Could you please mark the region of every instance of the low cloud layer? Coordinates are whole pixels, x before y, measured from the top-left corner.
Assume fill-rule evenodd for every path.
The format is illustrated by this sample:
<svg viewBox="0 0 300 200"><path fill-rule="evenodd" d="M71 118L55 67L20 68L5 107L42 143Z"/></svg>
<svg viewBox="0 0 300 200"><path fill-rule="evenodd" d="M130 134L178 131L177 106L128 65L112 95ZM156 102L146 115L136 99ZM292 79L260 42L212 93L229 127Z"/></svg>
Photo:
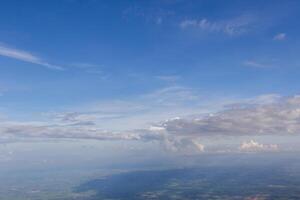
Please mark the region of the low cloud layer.
<svg viewBox="0 0 300 200"><path fill-rule="evenodd" d="M50 122L20 122L4 121L0 122L0 130L2 138L12 137L33 138L59 138L82 139L111 140L124 140L155 141L161 143L166 150L173 152L182 152L188 154L191 152L202 152L206 149L202 143L202 139L218 136L220 138L245 137L270 136L287 136L300 134L300 96L296 96L285 98L274 95L267 95L269 96L260 97L246 103L233 104L225 107L225 110L200 117L194 117L174 118L158 123L154 122L150 128L138 129L134 127L128 130L112 131L101 129L97 120L99 119L98 113L68 113L56 114L54 119ZM276 145L268 145L260 144L254 141L241 144L240 151L274 151L278 149Z"/></svg>
<svg viewBox="0 0 300 200"><path fill-rule="evenodd" d="M277 144L261 144L253 140L248 141L250 142L243 142L240 146L240 151L245 152L275 152L279 150L279 148Z"/></svg>
<svg viewBox="0 0 300 200"><path fill-rule="evenodd" d="M169 120L162 122L159 126L165 129L170 134L174 135L205 136L249 136L278 135L294 135L300 133L300 97L298 96L287 98L281 98L274 103L264 104L237 104L223 111L212 114L205 117L188 119L180 118Z"/></svg>

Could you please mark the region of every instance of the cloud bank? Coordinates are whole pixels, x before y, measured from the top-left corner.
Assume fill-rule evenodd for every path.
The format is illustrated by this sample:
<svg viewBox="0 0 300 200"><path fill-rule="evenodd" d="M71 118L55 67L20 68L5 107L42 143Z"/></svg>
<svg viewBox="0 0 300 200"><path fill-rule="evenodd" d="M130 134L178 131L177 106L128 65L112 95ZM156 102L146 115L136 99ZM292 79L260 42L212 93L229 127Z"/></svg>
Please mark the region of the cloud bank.
<svg viewBox="0 0 300 200"><path fill-rule="evenodd" d="M261 144L253 140L248 141L250 142L243 142L240 146L240 151L245 152L275 152L279 150L279 149L278 145L274 144Z"/></svg>
<svg viewBox="0 0 300 200"><path fill-rule="evenodd" d="M264 104L242 104L234 105L226 110L209 115L205 117L188 119L180 118L168 120L158 125L165 129L170 134L174 135L205 136L245 136L280 135L294 135L300 133L300 97L298 96L287 98L281 98L274 103Z"/></svg>
<svg viewBox="0 0 300 200"><path fill-rule="evenodd" d="M280 97L276 95L267 95L247 102L236 104L228 105L224 110L199 117L192 116L179 118L179 117L166 120L158 123L154 122L149 128L137 128L133 127L127 130L113 131L100 128L98 113L66 113L56 114L54 120L47 122L24 122L0 121L0 137L45 138L89 139L104 140L131 140L152 142L152 141L161 143L166 150L173 152L182 152L188 154L191 152L202 152L206 149L202 141L203 138L208 138L217 136L220 138L268 136L281 136L300 135L300 96L284 97ZM278 146L261 144L254 141L242 143L239 149L244 152L253 151L277 151Z"/></svg>

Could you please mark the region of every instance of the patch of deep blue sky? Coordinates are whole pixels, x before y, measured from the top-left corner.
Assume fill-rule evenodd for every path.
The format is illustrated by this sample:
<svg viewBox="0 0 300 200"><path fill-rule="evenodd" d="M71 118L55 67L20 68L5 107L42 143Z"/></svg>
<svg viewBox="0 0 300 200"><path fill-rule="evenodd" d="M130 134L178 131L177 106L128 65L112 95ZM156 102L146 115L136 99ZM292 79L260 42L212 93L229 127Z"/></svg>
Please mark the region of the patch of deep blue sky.
<svg viewBox="0 0 300 200"><path fill-rule="evenodd" d="M0 97L1 109L11 108L26 111L61 109L68 106L104 100L129 98L173 85L178 85L194 89L205 95L235 96L246 97L269 93L278 93L282 95L291 95L299 92L300 61L298 56L299 48L299 1L186 1L182 0L142 1L103 1L81 0L21 1L2 1L0 9L0 41L3 46L28 52L54 65L62 66L65 70L53 70L41 65L1 56L0 61L1 70L0 77L2 96ZM228 34L222 27L214 28L210 26L221 26L231 22L246 23L237 34ZM185 21L193 21L199 23L205 18L208 24L201 28L197 24L183 28L179 25ZM161 80L160 76L177 76L176 81ZM280 40L274 40L274 36L281 33L286 35Z"/></svg>

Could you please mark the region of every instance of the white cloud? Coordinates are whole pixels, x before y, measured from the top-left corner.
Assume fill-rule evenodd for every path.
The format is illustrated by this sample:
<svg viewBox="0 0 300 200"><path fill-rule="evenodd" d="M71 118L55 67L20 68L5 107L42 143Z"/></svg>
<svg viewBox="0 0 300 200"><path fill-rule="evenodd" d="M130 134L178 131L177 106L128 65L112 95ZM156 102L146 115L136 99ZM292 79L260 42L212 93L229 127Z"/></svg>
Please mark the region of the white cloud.
<svg viewBox="0 0 300 200"><path fill-rule="evenodd" d="M156 20L156 24L158 24L158 25L162 24L163 20L162 17L158 17Z"/></svg>
<svg viewBox="0 0 300 200"><path fill-rule="evenodd" d="M261 68L267 68L272 66L264 64L251 60L248 60L243 63L243 64L250 67Z"/></svg>
<svg viewBox="0 0 300 200"><path fill-rule="evenodd" d="M35 64L40 65L46 67L50 69L61 70L63 70L63 67L51 64L42 60L42 59L36 56L29 52L12 48L5 46L0 44L0 55L6 57L12 58L18 60Z"/></svg>
<svg viewBox="0 0 300 200"><path fill-rule="evenodd" d="M285 40L286 38L286 34L284 33L280 33L276 35L272 38L275 40Z"/></svg>
<svg viewBox="0 0 300 200"><path fill-rule="evenodd" d="M4 128L2 132L20 133L22 128L38 130L57 130L62 129L62 132L82 132L84 138L84 131L98 133L102 130L109 130L103 124L112 121L110 126L114 124L115 126L123 121L128 125L124 128L117 126L114 132L128 132L140 135L147 133L155 134L157 132L177 136L199 137L208 136L235 136L268 135L291 135L300 134L300 97L296 96L284 98L274 94L258 96L257 98L249 99L238 104L231 104L225 107L225 110L205 115L204 116L200 109L190 113L185 113L185 107L181 108L172 116L168 113L164 121L156 123L160 118L161 113L159 111L152 113L152 109L164 110L168 112L181 106L187 102L199 101L198 96L180 88L170 87L139 97L152 103L147 102L143 105L140 101L134 102L115 102L111 104L106 104L102 103L94 106L93 110L82 112L74 112L56 113L50 114L49 119L46 119L47 123L8 123L4 122L0 123L0 128ZM144 125L151 125L149 129L144 126L139 126L137 122L139 118L143 118ZM169 102L174 98L175 102ZM192 114L198 113L197 116ZM103 131L106 133L111 131ZM195 106L191 105L192 109Z"/></svg>
<svg viewBox="0 0 300 200"><path fill-rule="evenodd" d="M120 132L124 133L128 133L141 136L145 134L140 132L137 134L135 130L137 129L141 129L145 130L151 123L176 116L183 113L184 110L186 115L195 112L195 102L199 101L199 95L193 90L187 88L176 86L164 88L126 100L114 100L98 102L85 106L81 106L72 111L44 113L40 122L27 122L23 123L10 121L0 121L0 129L3 128L2 133L25 136L56 137L64 137L71 138L73 137L78 138L87 136L89 137L102 138L103 134L116 133ZM155 130L155 126L152 126L152 132L147 135L155 134L153 130ZM156 130L161 129L160 127L156 127ZM124 136L120 135L118 137L122 138ZM199 109L197 113L201 112Z"/></svg>
<svg viewBox="0 0 300 200"><path fill-rule="evenodd" d="M126 140L155 141L162 144L166 150L177 153L190 154L204 152L204 140L215 137L223 139L246 136L247 137L300 135L300 96L294 96L285 98L274 94L260 96L255 98L244 100L226 107L222 110L218 112L213 112L207 115L202 114L200 109L196 111L194 102L200 101L199 96L186 88L176 87L169 87L141 96L134 101L113 102L102 103L95 106L93 110L82 112L51 113L48 120L42 121L21 122L4 119L0 119L0 138L14 137L41 138L61 138L84 139L111 140ZM255 148L261 150L276 149L276 146L260 144L253 141L242 144L241 149L248 150ZM189 106L185 107L188 101L193 103ZM159 122L163 115L166 120ZM188 115L197 113L199 115ZM107 129L108 126L113 129Z"/></svg>
<svg viewBox="0 0 300 200"><path fill-rule="evenodd" d="M89 104L85 106L79 106L81 110L76 109L78 113L83 114L97 115L96 121L98 125L105 129L124 130L145 128L153 123L178 116L205 113L212 107L219 107L213 102L209 102L203 99L202 98L198 91L189 88L177 86L171 86L158 89L148 93L134 96L124 99L97 102Z"/></svg>
<svg viewBox="0 0 300 200"><path fill-rule="evenodd" d="M193 19L189 19L181 21L179 25L182 29L191 28L197 28L203 31L212 32L221 32L231 36L235 35L239 35L248 31L249 31L250 27L254 20L254 18L250 16L241 16L236 18L227 20L211 21L205 18L203 18L199 20Z"/></svg>
<svg viewBox="0 0 300 200"><path fill-rule="evenodd" d="M188 155L200 153L204 152L204 145L199 142L196 138L184 137L177 137L164 135L166 136L162 138L164 139L161 141L166 150L171 152Z"/></svg>
<svg viewBox="0 0 300 200"><path fill-rule="evenodd" d="M168 120L157 125L165 128L168 133L174 135L185 135L202 137L205 136L249 136L253 135L257 136L268 135L291 135L300 134L300 97L298 96L287 98L281 98L276 101L278 102L272 102L268 104L246 104L234 107L229 107L228 109L200 118L183 118L171 120Z"/></svg>
<svg viewBox="0 0 300 200"><path fill-rule="evenodd" d="M11 122L1 122L0 127L1 137L8 137L6 136L15 137L40 138L58 138L81 139L85 139L108 140L142 140L142 134L121 132L121 133L103 130L89 124L81 124L80 126L76 126L65 124L59 124L36 122L15 122L9 121Z"/></svg>
<svg viewBox="0 0 300 200"><path fill-rule="evenodd" d="M95 64L82 62L76 62L78 63L74 63L70 64L70 66L83 69L96 68L100 66Z"/></svg>
<svg viewBox="0 0 300 200"><path fill-rule="evenodd" d="M245 152L274 152L279 150L279 148L277 144L261 144L256 141L252 140L251 140L247 142L243 142L240 146L240 151Z"/></svg>
<svg viewBox="0 0 300 200"><path fill-rule="evenodd" d="M149 93L140 95L130 99L124 100L117 100L104 102L100 102L87 106L81 106L79 110L55 113L47 113L43 115L42 121L30 122L23 122L4 120L0 121L0 130L1 136L33 138L60 138L83 139L110 140L130 140L153 141L161 143L167 150L179 153L189 154L194 151L197 152L202 152L204 148L197 138L189 138L185 137L177 138L173 138L165 132L164 128L156 126L151 126L152 123L184 114L185 115L202 112L200 108L196 110L197 106L195 102L199 103L200 97L194 90L188 88L176 86L172 86L159 89Z"/></svg>
<svg viewBox="0 0 300 200"><path fill-rule="evenodd" d="M196 20L184 20L180 23L180 27L183 28L187 28L191 26L193 27L198 25L198 21ZM205 20L204 18L203 20Z"/></svg>

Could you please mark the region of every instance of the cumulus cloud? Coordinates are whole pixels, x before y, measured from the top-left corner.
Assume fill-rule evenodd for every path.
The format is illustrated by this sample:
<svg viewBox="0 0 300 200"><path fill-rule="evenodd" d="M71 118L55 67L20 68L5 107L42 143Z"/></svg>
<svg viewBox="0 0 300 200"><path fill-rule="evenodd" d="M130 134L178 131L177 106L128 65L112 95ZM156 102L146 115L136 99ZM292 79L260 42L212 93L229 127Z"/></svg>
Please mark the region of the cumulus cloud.
<svg viewBox="0 0 300 200"><path fill-rule="evenodd" d="M205 145L201 143L201 139L198 137L182 135L172 135L167 132L165 128L157 126L151 126L147 129L142 129L133 131L138 134L139 134L140 138L144 140L145 141L155 141L160 143L166 151L175 153L180 154L188 155L201 153L205 151Z"/></svg>
<svg viewBox="0 0 300 200"><path fill-rule="evenodd" d="M280 34L276 34L273 38L273 40L285 40L286 38L286 34L284 33L278 33Z"/></svg>
<svg viewBox="0 0 300 200"><path fill-rule="evenodd" d="M197 139L193 138L185 137L175 137L165 136L163 141L162 142L163 145L167 151L172 151L170 152L185 154L189 155L191 154L200 153L204 152L204 145L200 143Z"/></svg>
<svg viewBox="0 0 300 200"><path fill-rule="evenodd" d="M276 103L264 104L244 104L235 106L222 111L199 118L185 119L187 118L180 118L164 121L158 125L162 127L170 134L175 135L212 136L245 136L254 135L258 136L267 135L294 135L300 133L300 97L298 96L287 98L280 98Z"/></svg>
<svg viewBox="0 0 300 200"><path fill-rule="evenodd" d="M0 45L0 55L6 57L7 57L18 60L35 64L40 65L46 67L50 69L61 70L63 70L63 67L51 64L45 61L29 52L22 50L17 49L8 47L1 44Z"/></svg>
<svg viewBox="0 0 300 200"><path fill-rule="evenodd" d="M29 138L49 139L53 138L58 139L84 139L105 140L114 141L119 140L130 141L159 142L166 151L181 154L187 155L204 152L204 145L195 137L190 137L182 136L180 137L171 135L166 132L164 128L152 126L147 129L134 129L126 131L108 131L97 127L96 123L89 118L84 118L77 113L66 113L66 115L59 116L53 123L37 122L16 122L6 121L0 123L0 141L9 138L11 140L22 138L31 139Z"/></svg>
<svg viewBox="0 0 300 200"><path fill-rule="evenodd" d="M280 150L277 144L261 144L256 141L252 140L251 140L247 142L243 142L240 146L240 151L245 152L272 152Z"/></svg>
<svg viewBox="0 0 300 200"><path fill-rule="evenodd" d="M153 122L155 117L152 117L152 125L148 128L138 128L134 125L125 130L118 130L114 131L101 128L103 121L99 120L109 116L104 116L101 112L84 113L74 112L58 113L51 115L53 119L46 122L24 122L6 121L3 118L0 122L0 138L22 137L33 138L59 138L82 139L111 140L128 140L153 141L161 143L166 150L173 152L180 152L186 154L190 154L193 152L202 153L205 149L203 139L211 137L228 138L244 136L277 136L300 135L300 96L285 97L280 97L277 95L272 94L270 95L264 95L241 103L228 106L221 111L205 115L195 116L170 118L161 122ZM247 151L273 151L279 148L275 145L270 145L260 144L254 141L242 143L240 150ZM170 89L151 94L155 97L159 94L169 93ZM133 112L130 109L123 112ZM184 92L179 96L185 96ZM168 100L164 99L163 103Z"/></svg>
<svg viewBox="0 0 300 200"><path fill-rule="evenodd" d="M216 21L211 21L205 18L203 18L199 20L193 19L189 19L181 21L179 25L182 29L191 28L197 28L203 31L212 32L220 32L224 33L228 35L238 35L246 32L250 29L250 25L252 24L254 20L253 17L249 16L241 16L233 19Z"/></svg>

